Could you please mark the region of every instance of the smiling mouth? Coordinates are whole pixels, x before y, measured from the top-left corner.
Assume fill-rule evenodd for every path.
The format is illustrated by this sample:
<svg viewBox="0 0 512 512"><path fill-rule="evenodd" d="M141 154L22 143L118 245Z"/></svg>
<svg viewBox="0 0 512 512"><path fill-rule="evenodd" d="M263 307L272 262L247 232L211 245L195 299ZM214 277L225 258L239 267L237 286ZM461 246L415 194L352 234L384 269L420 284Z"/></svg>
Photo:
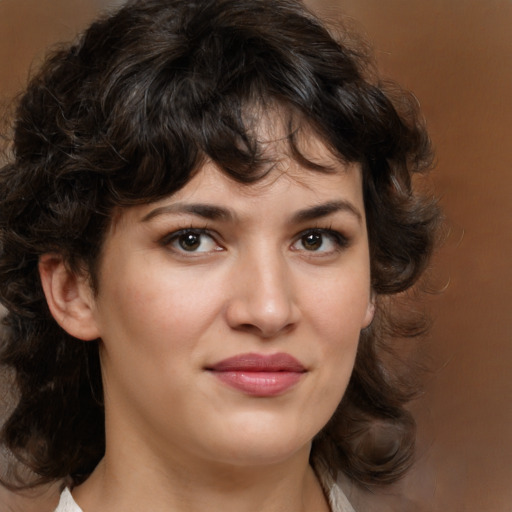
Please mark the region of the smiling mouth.
<svg viewBox="0 0 512 512"><path fill-rule="evenodd" d="M249 353L235 356L221 361L205 369L223 383L230 387L250 396L263 397L269 397L281 395L297 384L307 372L306 368L296 359L288 354L282 353L267 355Z"/></svg>

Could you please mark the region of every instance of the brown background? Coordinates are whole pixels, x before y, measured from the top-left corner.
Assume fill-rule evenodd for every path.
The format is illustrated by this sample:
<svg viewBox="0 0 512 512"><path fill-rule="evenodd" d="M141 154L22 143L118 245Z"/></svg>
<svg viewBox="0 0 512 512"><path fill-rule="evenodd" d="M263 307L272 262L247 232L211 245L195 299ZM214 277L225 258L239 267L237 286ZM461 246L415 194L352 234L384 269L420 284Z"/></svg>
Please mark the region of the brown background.
<svg viewBox="0 0 512 512"><path fill-rule="evenodd" d="M439 370L428 381L425 397L414 406L420 426L421 448L417 468L401 486L404 499L388 500L394 504L389 510L414 510L512 512L512 148L512 2L499 0L344 0L337 2L313 2L324 10L333 6L360 20L376 50L381 69L415 92L426 116L437 152L438 165L433 178L452 232L436 261L436 283L449 283L445 292L431 301L435 322L428 349Z"/></svg>
<svg viewBox="0 0 512 512"><path fill-rule="evenodd" d="M433 266L434 286L446 290L428 301L435 323L425 349L435 370L426 383L425 395L413 405L419 424L419 457L415 468L403 482L382 494L367 497L368 503L363 511L512 512L512 200L512 0L307 0L309 5L331 20L345 14L373 45L381 71L415 92L425 114L436 149L438 163L432 179L446 213L450 233ZM38 63L48 45L58 40L68 39L87 24L99 9L117 2L96 0L0 0L0 95L3 103L24 85L30 66ZM0 489L0 510L42 510L39 506L12 497Z"/></svg>

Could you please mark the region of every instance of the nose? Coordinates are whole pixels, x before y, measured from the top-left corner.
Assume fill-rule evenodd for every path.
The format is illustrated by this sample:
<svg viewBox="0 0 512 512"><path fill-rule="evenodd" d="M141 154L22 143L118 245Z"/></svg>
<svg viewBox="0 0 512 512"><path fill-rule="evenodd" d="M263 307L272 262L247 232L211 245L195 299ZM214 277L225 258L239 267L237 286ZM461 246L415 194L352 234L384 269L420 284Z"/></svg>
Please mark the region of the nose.
<svg viewBox="0 0 512 512"><path fill-rule="evenodd" d="M294 329L300 318L300 308L297 304L291 270L282 254L264 254L241 257L233 271L231 293L226 310L227 321L231 328L250 333L262 338L269 339Z"/></svg>

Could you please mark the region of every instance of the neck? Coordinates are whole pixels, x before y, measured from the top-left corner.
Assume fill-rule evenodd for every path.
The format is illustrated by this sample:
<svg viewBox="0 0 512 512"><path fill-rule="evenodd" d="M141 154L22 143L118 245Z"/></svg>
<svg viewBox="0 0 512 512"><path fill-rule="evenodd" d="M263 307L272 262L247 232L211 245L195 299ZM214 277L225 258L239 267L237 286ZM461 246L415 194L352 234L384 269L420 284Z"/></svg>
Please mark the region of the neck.
<svg viewBox="0 0 512 512"><path fill-rule="evenodd" d="M248 468L206 463L196 464L189 460L186 464L169 463L164 469L160 464L144 464L139 460L121 462L108 453L87 481L73 491L74 497L84 512L111 512L122 510L128 512L149 509L153 512L206 512L210 511L237 512L328 512L329 508L320 485L308 461L309 449L305 449L287 460L272 464Z"/></svg>

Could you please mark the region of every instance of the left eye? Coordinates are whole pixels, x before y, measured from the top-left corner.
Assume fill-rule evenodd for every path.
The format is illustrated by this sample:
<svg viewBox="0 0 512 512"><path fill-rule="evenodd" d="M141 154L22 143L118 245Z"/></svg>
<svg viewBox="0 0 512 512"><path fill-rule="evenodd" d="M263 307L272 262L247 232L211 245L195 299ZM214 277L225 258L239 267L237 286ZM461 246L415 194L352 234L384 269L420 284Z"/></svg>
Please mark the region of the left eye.
<svg viewBox="0 0 512 512"><path fill-rule="evenodd" d="M220 250L222 249L210 234L200 230L182 230L171 234L162 240L163 245L168 246L175 250L180 252L199 253L205 253Z"/></svg>
<svg viewBox="0 0 512 512"><path fill-rule="evenodd" d="M320 252L325 253L334 252L338 250L346 244L346 239L339 233L323 230L311 230L302 234L291 247L295 250L304 250L310 252Z"/></svg>

